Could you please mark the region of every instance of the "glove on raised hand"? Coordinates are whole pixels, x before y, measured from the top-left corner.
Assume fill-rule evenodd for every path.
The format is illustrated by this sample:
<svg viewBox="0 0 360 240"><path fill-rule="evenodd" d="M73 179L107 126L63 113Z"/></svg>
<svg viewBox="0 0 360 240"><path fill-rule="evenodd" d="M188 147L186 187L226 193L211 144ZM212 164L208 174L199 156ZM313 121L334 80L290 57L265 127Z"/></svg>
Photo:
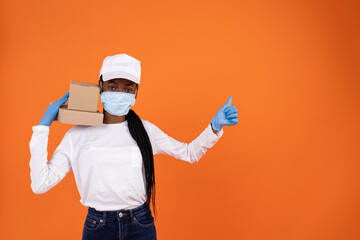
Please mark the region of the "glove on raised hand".
<svg viewBox="0 0 360 240"><path fill-rule="evenodd" d="M212 124L213 129L218 130L218 131L221 130L222 126L227 125L233 125L237 124L238 120L237 115L237 110L235 106L231 106L232 98L232 96L231 95L225 105L222 106L218 111L210 123Z"/></svg>
<svg viewBox="0 0 360 240"><path fill-rule="evenodd" d="M50 105L47 109L43 116L38 125L50 126L53 121L57 115L60 107L63 104L67 101L69 96L69 92L67 92L64 96L55 102Z"/></svg>

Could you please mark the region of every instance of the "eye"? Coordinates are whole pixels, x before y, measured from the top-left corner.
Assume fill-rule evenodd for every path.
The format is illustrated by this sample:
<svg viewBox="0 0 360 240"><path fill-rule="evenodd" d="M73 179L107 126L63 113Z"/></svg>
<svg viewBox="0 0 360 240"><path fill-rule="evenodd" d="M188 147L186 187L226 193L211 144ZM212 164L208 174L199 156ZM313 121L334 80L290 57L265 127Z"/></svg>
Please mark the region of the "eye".
<svg viewBox="0 0 360 240"><path fill-rule="evenodd" d="M127 88L123 90L126 92L131 92L133 90L131 89Z"/></svg>
<svg viewBox="0 0 360 240"><path fill-rule="evenodd" d="M109 90L115 90L116 88L112 86L109 86Z"/></svg>

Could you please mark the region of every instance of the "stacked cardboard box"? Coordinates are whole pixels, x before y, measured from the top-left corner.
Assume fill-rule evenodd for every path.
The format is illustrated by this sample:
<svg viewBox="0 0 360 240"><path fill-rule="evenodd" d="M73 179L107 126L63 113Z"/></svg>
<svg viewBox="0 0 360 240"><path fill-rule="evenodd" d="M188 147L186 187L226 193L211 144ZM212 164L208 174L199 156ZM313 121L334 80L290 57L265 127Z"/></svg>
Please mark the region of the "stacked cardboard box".
<svg viewBox="0 0 360 240"><path fill-rule="evenodd" d="M98 106L99 94L100 90L97 84L85 82L74 81L70 81L70 85L69 96L68 101L60 107L58 112L57 119L61 122L67 124L98 126L103 124L103 113L97 111Z"/></svg>

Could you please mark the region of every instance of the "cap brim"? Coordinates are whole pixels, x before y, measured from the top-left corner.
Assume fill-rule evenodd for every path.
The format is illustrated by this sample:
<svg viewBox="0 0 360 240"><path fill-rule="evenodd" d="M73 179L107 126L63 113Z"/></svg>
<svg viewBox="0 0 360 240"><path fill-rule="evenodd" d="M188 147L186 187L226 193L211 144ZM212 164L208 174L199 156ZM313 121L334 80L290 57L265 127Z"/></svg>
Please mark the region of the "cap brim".
<svg viewBox="0 0 360 240"><path fill-rule="evenodd" d="M139 79L133 75L127 72L119 71L115 71L117 72L113 72L103 73L102 76L102 80L105 81L106 81L117 78L122 78L127 79L134 82L138 84L140 83L140 79Z"/></svg>

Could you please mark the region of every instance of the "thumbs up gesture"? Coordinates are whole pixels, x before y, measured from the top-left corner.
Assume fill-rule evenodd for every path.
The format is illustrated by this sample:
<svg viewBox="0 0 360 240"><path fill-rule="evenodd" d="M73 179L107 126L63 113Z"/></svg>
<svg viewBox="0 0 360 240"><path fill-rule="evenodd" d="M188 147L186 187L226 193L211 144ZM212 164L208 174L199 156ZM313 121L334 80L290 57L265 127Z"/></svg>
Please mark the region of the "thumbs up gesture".
<svg viewBox="0 0 360 240"><path fill-rule="evenodd" d="M225 125L233 125L237 124L238 120L237 115L237 110L235 106L231 106L232 98L232 96L231 95L225 105L222 106L218 111L210 123L212 124L213 129L217 130L217 131L221 130L221 127Z"/></svg>

